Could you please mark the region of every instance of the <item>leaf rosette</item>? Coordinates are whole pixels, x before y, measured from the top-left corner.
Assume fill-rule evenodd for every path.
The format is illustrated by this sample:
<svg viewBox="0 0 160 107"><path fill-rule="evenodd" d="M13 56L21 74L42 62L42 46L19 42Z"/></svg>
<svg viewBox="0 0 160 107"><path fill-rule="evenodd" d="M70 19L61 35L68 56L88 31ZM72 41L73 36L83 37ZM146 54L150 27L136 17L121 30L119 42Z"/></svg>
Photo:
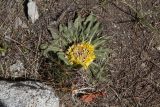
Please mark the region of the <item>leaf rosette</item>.
<svg viewBox="0 0 160 107"><path fill-rule="evenodd" d="M88 17L84 18L83 18L79 15L74 21L70 21L67 25L60 24L57 30L52 27L47 28L50 30L50 31L52 35L53 39L49 44L45 44L41 45L41 49L45 50L43 52L44 56L49 57L50 57L48 53L51 51L52 52L56 54L59 60L60 60L66 65L74 68L76 66L82 68L87 71L91 71L92 73L92 75L98 75L98 72L102 70L103 68L101 62L106 62L106 57L108 50L109 49L104 48L104 45L107 39L109 39L105 36L102 36L101 33L101 29L102 31L100 24L97 20L96 16L91 13Z"/></svg>

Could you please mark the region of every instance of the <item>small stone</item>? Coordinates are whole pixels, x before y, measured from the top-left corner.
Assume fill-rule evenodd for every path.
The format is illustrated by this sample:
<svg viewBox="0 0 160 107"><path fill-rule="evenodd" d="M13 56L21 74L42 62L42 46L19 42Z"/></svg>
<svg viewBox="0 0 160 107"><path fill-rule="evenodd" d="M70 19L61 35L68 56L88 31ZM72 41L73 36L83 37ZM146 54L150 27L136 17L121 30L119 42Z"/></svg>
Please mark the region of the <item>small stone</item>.
<svg viewBox="0 0 160 107"><path fill-rule="evenodd" d="M4 36L5 41L6 41L10 43L11 42L10 37L11 39L12 32L11 28L9 28L5 31Z"/></svg>
<svg viewBox="0 0 160 107"><path fill-rule="evenodd" d="M15 21L15 29L18 29L19 25L20 26L23 28L28 28L28 26L24 23L22 21L18 16Z"/></svg>
<svg viewBox="0 0 160 107"><path fill-rule="evenodd" d="M16 18L15 23L15 27L17 30L18 26L22 25L22 22L20 18L18 18L20 17Z"/></svg>
<svg viewBox="0 0 160 107"><path fill-rule="evenodd" d="M142 68L145 68L146 66L145 62L144 64L143 62L141 65Z"/></svg>
<svg viewBox="0 0 160 107"><path fill-rule="evenodd" d="M38 9L37 4L36 6L36 1L29 0L28 5L27 3L28 11L28 15L31 19L32 23L33 23L39 18Z"/></svg>
<svg viewBox="0 0 160 107"><path fill-rule="evenodd" d="M159 52L160 50L160 45L156 46L156 48Z"/></svg>
<svg viewBox="0 0 160 107"><path fill-rule="evenodd" d="M16 63L10 66L9 69L12 75L12 77L16 78L17 77L22 77L24 75L25 71L24 72L25 69L23 63L19 60L17 60Z"/></svg>
<svg viewBox="0 0 160 107"><path fill-rule="evenodd" d="M143 61L150 60L150 57L148 53L144 51L141 53L141 58Z"/></svg>

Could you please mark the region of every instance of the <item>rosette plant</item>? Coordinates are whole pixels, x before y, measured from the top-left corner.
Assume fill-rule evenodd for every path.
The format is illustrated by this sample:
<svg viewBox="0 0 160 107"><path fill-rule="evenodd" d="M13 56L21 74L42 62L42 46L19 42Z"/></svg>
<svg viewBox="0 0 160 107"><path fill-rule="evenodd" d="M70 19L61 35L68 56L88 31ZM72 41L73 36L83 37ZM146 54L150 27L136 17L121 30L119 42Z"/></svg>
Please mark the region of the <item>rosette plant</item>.
<svg viewBox="0 0 160 107"><path fill-rule="evenodd" d="M48 57L52 57L47 53L52 52L53 52L62 63L63 64L67 66L65 67L70 67L74 69L78 69L76 68L83 69L83 71L85 71L89 72L89 74L93 75L98 76L100 72L103 72L103 66L107 59L106 52L107 54L108 49L104 48L107 37L101 35L101 29L100 24L97 20L96 16L95 16L91 13L88 17L84 18L83 18L79 15L74 21L70 21L67 25L65 25L60 24L57 31L51 27L49 27L49 29L52 35L53 39L48 45L43 45L42 44L41 49L45 50L43 52L44 56Z"/></svg>

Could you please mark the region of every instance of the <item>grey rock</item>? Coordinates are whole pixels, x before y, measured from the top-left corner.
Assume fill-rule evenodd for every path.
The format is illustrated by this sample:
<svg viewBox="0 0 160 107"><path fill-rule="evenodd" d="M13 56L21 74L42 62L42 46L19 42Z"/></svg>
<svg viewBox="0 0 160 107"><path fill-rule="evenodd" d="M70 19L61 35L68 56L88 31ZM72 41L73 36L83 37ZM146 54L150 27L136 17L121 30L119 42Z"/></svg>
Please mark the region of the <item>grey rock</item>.
<svg viewBox="0 0 160 107"><path fill-rule="evenodd" d="M19 60L17 60L16 63L15 63L9 67L9 69L12 75L10 75L14 78L21 77L25 74L25 69L23 63Z"/></svg>
<svg viewBox="0 0 160 107"><path fill-rule="evenodd" d="M28 28L28 26L23 22L22 21L18 16L15 20L15 29L18 29L19 26L23 28Z"/></svg>
<svg viewBox="0 0 160 107"><path fill-rule="evenodd" d="M24 81L18 82L4 81L0 81L0 107L59 107L59 98L55 96L53 89L41 83L34 81Z"/></svg>

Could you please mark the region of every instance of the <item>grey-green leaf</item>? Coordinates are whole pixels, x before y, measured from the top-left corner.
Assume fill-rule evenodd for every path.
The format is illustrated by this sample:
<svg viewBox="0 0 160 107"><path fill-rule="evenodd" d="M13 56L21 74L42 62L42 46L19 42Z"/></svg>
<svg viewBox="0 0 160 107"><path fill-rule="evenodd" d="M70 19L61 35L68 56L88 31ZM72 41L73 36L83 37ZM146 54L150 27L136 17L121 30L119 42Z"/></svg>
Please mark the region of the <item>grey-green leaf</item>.
<svg viewBox="0 0 160 107"><path fill-rule="evenodd" d="M68 61L65 57L65 56L64 52L58 52L57 54L60 60L61 58L62 62L63 60L65 64L69 65Z"/></svg>
<svg viewBox="0 0 160 107"><path fill-rule="evenodd" d="M100 27L99 29L100 23L98 21L93 27L90 32L91 37L90 38L89 42L91 42L94 37L96 33L99 33Z"/></svg>
<svg viewBox="0 0 160 107"><path fill-rule="evenodd" d="M82 19L80 15L79 15L74 22L74 27L77 29L79 29L79 26L81 26Z"/></svg>
<svg viewBox="0 0 160 107"><path fill-rule="evenodd" d="M59 37L58 33L58 29L54 28L56 27L48 26L48 30L50 31L53 38L54 39L58 39Z"/></svg>
<svg viewBox="0 0 160 107"><path fill-rule="evenodd" d="M6 51L5 50L5 49L0 47L0 52Z"/></svg>
<svg viewBox="0 0 160 107"><path fill-rule="evenodd" d="M48 45L46 42L45 44L41 44L40 47L40 49L44 50L45 49L49 46Z"/></svg>
<svg viewBox="0 0 160 107"><path fill-rule="evenodd" d="M51 45L50 46L49 45L47 49L48 53L50 51L56 52L55 53L59 51L61 51L63 50L57 47L55 47Z"/></svg>

